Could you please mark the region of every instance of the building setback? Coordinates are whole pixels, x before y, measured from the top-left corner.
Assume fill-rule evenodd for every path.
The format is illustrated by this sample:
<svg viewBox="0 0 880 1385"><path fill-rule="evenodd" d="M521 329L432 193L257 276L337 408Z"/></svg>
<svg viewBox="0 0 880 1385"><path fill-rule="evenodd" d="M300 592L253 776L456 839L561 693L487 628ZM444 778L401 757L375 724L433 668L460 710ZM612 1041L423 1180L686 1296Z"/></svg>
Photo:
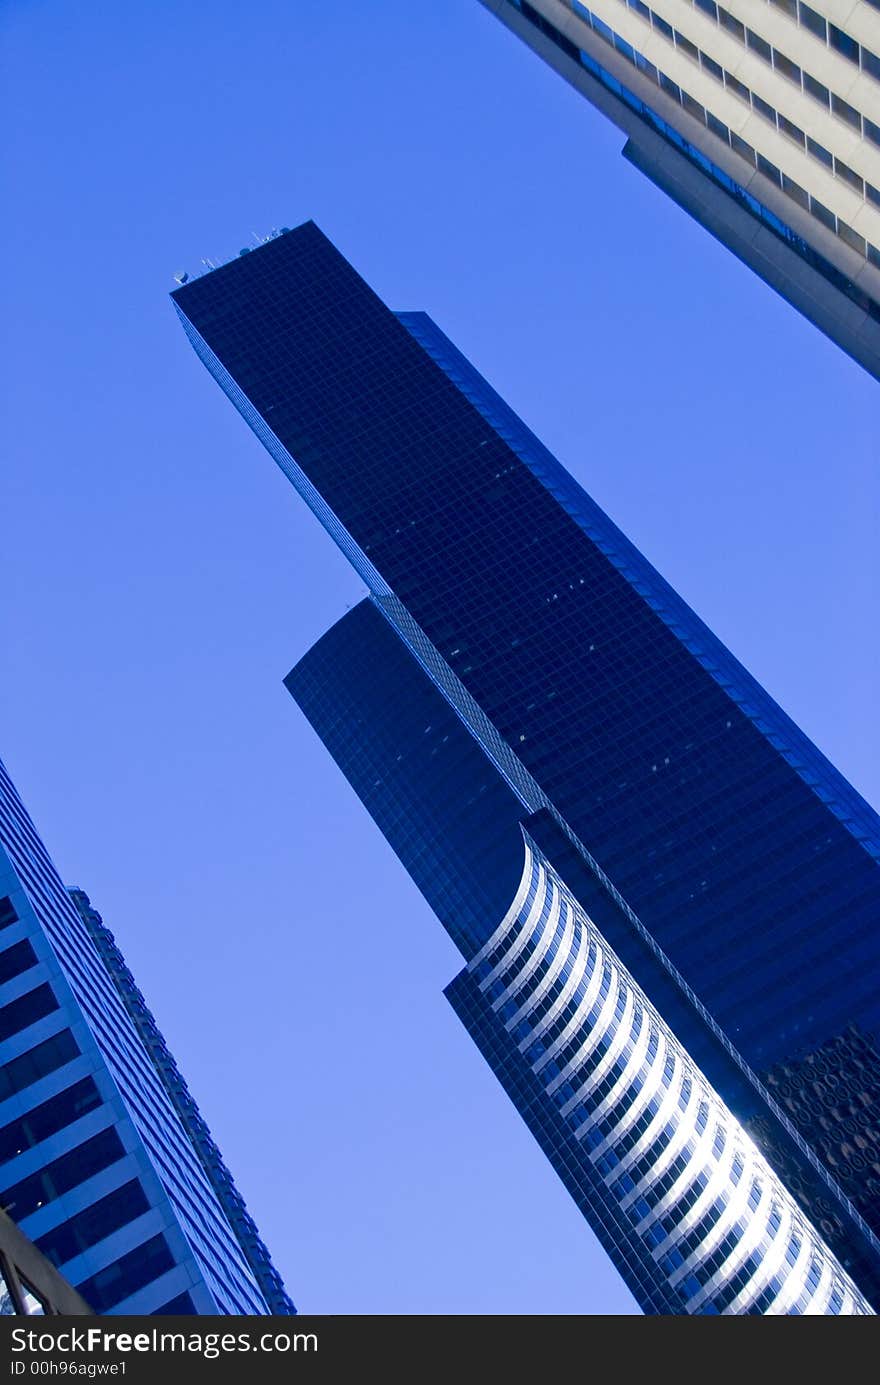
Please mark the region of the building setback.
<svg viewBox="0 0 880 1385"><path fill-rule="evenodd" d="M875 377L880 379L880 1L788 0L662 0L480 0L496 16L626 134L625 156Z"/></svg>
<svg viewBox="0 0 880 1385"><path fill-rule="evenodd" d="M364 579L371 601L342 620L288 676L288 685L445 925L466 959L448 997L646 1311L861 1313L880 1300L878 1097L880 826L876 815L610 521L424 314L391 312L311 222L176 290L173 300L195 350Z"/></svg>
<svg viewBox="0 0 880 1385"><path fill-rule="evenodd" d="M5 769L0 764L0 1204L97 1314L263 1314L295 1311L114 940L82 891L67 892Z"/></svg>

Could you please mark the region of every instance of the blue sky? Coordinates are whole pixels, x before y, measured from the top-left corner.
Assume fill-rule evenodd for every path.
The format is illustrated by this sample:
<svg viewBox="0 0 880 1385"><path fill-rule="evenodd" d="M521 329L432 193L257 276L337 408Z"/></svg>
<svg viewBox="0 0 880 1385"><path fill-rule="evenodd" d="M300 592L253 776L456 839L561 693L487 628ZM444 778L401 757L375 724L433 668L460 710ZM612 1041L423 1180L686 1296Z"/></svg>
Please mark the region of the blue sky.
<svg viewBox="0 0 880 1385"><path fill-rule="evenodd" d="M858 788L877 803L878 386L622 160L620 135L473 0L418 6L404 0L262 0L260 4L7 0L4 10L4 318L7 442L0 494L4 560L0 750L66 880L86 888L116 934L302 1310L320 1312L632 1313L635 1306L440 994L459 964L452 947L282 687L281 677L362 591L360 583L191 353L167 298L176 271L230 255L272 227L314 218L393 308L425 308Z"/></svg>

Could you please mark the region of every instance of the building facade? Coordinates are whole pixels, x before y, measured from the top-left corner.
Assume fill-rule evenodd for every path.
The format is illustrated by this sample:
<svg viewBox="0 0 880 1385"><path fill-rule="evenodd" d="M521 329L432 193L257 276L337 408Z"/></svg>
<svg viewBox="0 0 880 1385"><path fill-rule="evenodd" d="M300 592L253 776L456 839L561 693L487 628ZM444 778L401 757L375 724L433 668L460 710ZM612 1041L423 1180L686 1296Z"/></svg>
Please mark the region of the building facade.
<svg viewBox="0 0 880 1385"><path fill-rule="evenodd" d="M176 290L173 300L197 353L362 576L372 595L296 666L287 683L451 934L466 961L448 996L641 1303L650 1312L861 1312L880 1301L880 1097L877 908L880 897L880 823L866 805L423 313L391 313L311 222Z"/></svg>
<svg viewBox="0 0 880 1385"><path fill-rule="evenodd" d="M485 5L627 135L623 154L864 367L880 379L880 4L873 0L732 0L724 6L713 0L590 0L481 0Z"/></svg>
<svg viewBox="0 0 880 1385"><path fill-rule="evenodd" d="M114 941L82 891L67 892L6 771L0 768L0 1205L97 1314L263 1314L295 1311Z"/></svg>

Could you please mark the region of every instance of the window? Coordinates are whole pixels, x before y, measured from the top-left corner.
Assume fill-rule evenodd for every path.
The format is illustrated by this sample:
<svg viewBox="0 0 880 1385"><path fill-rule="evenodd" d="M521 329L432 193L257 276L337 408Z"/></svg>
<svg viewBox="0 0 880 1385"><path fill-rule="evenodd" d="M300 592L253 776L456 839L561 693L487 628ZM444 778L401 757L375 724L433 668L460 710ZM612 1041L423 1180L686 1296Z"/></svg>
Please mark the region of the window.
<svg viewBox="0 0 880 1385"><path fill-rule="evenodd" d="M774 50L774 67L800 88L802 75L800 67L777 50Z"/></svg>
<svg viewBox="0 0 880 1385"><path fill-rule="evenodd" d="M829 89L817 81L808 73L804 71L803 76L804 90L822 104L826 106L830 105L830 94Z"/></svg>
<svg viewBox="0 0 880 1385"><path fill-rule="evenodd" d="M753 108L772 124L776 125L776 110L754 92L752 98Z"/></svg>
<svg viewBox="0 0 880 1385"><path fill-rule="evenodd" d="M37 957L30 942L25 939L0 953L0 985L10 980L36 965Z"/></svg>
<svg viewBox="0 0 880 1385"><path fill-rule="evenodd" d="M717 21L718 17L718 8L714 0L695 0L696 5L713 19Z"/></svg>
<svg viewBox="0 0 880 1385"><path fill-rule="evenodd" d="M654 27L664 34L668 39L673 40L674 36L674 30L667 22L658 15L654 14L653 19Z"/></svg>
<svg viewBox="0 0 880 1385"><path fill-rule="evenodd" d="M56 1070L79 1055L80 1050L72 1034L67 1030L63 1030L25 1053L7 1063L0 1071L0 1100L4 1100L10 1095L24 1090L42 1077Z"/></svg>
<svg viewBox="0 0 880 1385"><path fill-rule="evenodd" d="M747 45L751 50L756 52L769 63L772 62L772 50L770 44L753 31L749 29L747 31Z"/></svg>
<svg viewBox="0 0 880 1385"><path fill-rule="evenodd" d="M712 114L707 112L707 124L710 130L726 143L728 143L730 134L728 127Z"/></svg>
<svg viewBox="0 0 880 1385"><path fill-rule="evenodd" d="M846 223L838 218L837 232L840 238L848 245L863 257L865 257L867 248L865 239L862 237Z"/></svg>
<svg viewBox="0 0 880 1385"><path fill-rule="evenodd" d="M865 137L880 147L880 126L866 118L864 120L864 133Z"/></svg>
<svg viewBox="0 0 880 1385"><path fill-rule="evenodd" d="M701 63L704 69L708 71L716 80L723 83L724 77L723 70L719 64L705 54L701 54Z"/></svg>
<svg viewBox="0 0 880 1385"><path fill-rule="evenodd" d="M123 1185L36 1240L37 1247L57 1266L94 1245L149 1210L149 1203L138 1180L134 1179Z"/></svg>
<svg viewBox="0 0 880 1385"><path fill-rule="evenodd" d="M859 43L831 22L828 27L830 46L857 65L859 64Z"/></svg>
<svg viewBox="0 0 880 1385"><path fill-rule="evenodd" d="M88 1077L4 1126L0 1131L0 1163L7 1161L51 1136L101 1104L100 1093L91 1077Z"/></svg>
<svg viewBox="0 0 880 1385"><path fill-rule="evenodd" d="M77 1286L87 1303L99 1314L104 1313L175 1265L164 1237L159 1234Z"/></svg>
<svg viewBox="0 0 880 1385"><path fill-rule="evenodd" d="M47 1165L42 1169L0 1193L0 1205L8 1208L15 1221L21 1220L55 1197L69 1191L102 1169L122 1158L125 1152L115 1129L108 1128Z"/></svg>
<svg viewBox="0 0 880 1385"><path fill-rule="evenodd" d="M805 144L805 136L803 131L797 126L779 113L778 120L778 124L780 131L796 142L803 148Z"/></svg>
<svg viewBox="0 0 880 1385"><path fill-rule="evenodd" d="M721 26L726 29L736 37L740 42L745 43L745 28L743 24L727 11L719 6L719 18Z"/></svg>
<svg viewBox="0 0 880 1385"><path fill-rule="evenodd" d="M751 145L731 130L731 147L744 158L754 167L755 163L755 152Z"/></svg>
<svg viewBox="0 0 880 1385"><path fill-rule="evenodd" d="M864 183L862 178L852 169L840 160L835 158L834 163L834 170L837 175L862 195L864 195Z"/></svg>
<svg viewBox="0 0 880 1385"><path fill-rule="evenodd" d="M771 0L775 5L782 10L795 18L797 17L797 0Z"/></svg>
<svg viewBox="0 0 880 1385"><path fill-rule="evenodd" d="M699 51L696 46L688 39L677 31L675 31L675 42L677 47L681 49L690 57L695 61L699 61Z"/></svg>
<svg viewBox="0 0 880 1385"><path fill-rule="evenodd" d="M861 118L858 112L848 103L836 95L832 94L831 99L831 107L834 113L847 123L852 126L860 132L861 130Z"/></svg>
<svg viewBox="0 0 880 1385"><path fill-rule="evenodd" d="M739 96L748 104L750 104L750 93L747 87L730 73L725 72L725 85Z"/></svg>
<svg viewBox="0 0 880 1385"><path fill-rule="evenodd" d="M815 216L832 231L836 230L835 215L815 198L811 197L810 201L812 214Z"/></svg>
<svg viewBox="0 0 880 1385"><path fill-rule="evenodd" d="M800 3L798 8L801 23L825 43L827 36L825 19L808 5Z"/></svg>
<svg viewBox="0 0 880 1385"><path fill-rule="evenodd" d="M19 917L15 909L9 896L5 896L0 899L0 928L6 927L17 921Z"/></svg>
<svg viewBox="0 0 880 1385"><path fill-rule="evenodd" d="M812 138L807 137L807 148L809 153L822 162L829 168L833 168L833 158L830 152Z"/></svg>
<svg viewBox="0 0 880 1385"><path fill-rule="evenodd" d="M0 1009L0 1042L21 1031L58 1008L58 1002L48 984L43 984L18 998Z"/></svg>
<svg viewBox="0 0 880 1385"><path fill-rule="evenodd" d="M800 185L783 173L782 178L782 182L783 190L794 200L809 211L809 195Z"/></svg>

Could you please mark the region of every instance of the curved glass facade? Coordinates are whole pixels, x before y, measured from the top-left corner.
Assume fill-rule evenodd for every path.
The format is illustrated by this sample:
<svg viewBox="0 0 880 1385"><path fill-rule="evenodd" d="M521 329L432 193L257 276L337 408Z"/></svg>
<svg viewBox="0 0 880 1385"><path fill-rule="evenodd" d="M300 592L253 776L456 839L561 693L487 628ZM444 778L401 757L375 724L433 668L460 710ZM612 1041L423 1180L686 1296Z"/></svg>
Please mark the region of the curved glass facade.
<svg viewBox="0 0 880 1385"><path fill-rule="evenodd" d="M482 995L559 1111L662 1273L684 1313L865 1314L873 1311L757 1148L528 836L523 876L511 909L466 968Z"/></svg>

